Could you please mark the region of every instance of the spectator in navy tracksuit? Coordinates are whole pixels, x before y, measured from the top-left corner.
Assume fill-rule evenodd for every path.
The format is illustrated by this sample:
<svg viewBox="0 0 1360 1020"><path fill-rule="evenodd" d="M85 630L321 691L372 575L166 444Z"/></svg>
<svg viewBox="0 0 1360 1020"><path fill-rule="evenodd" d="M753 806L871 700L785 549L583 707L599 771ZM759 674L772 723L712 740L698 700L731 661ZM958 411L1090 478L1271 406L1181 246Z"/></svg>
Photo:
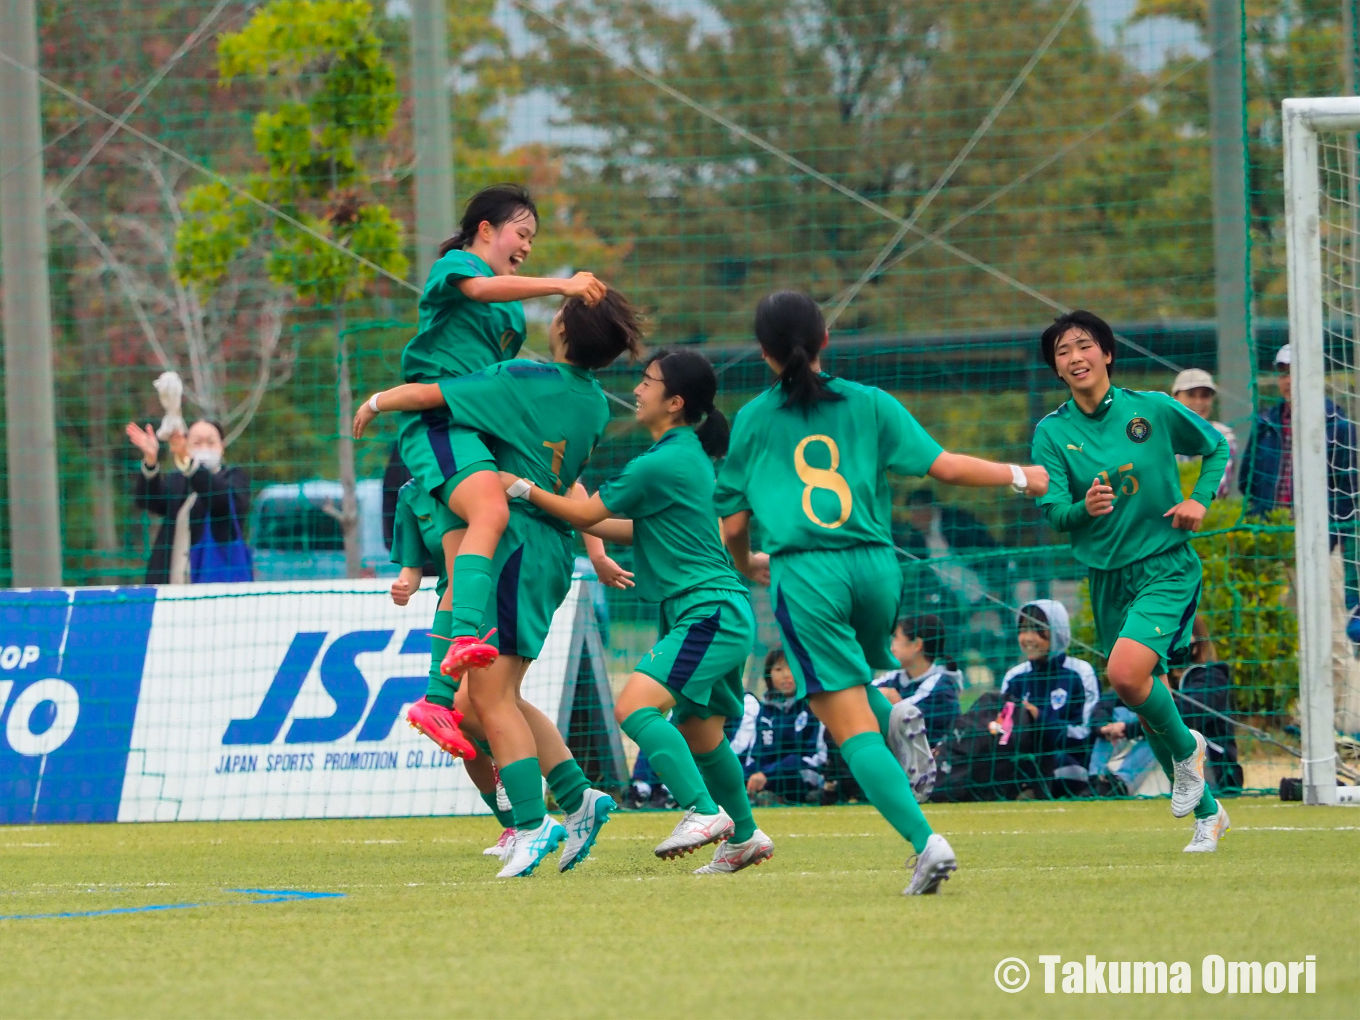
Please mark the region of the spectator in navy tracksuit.
<svg viewBox="0 0 1360 1020"><path fill-rule="evenodd" d="M1022 716L1017 723L1036 738L1031 742L1039 779L1047 782L1051 796L1089 796L1087 764L1091 748L1091 719L1101 696L1095 671L1087 661L1066 654L1072 638L1067 610L1055 600L1037 600L1022 607L1018 624L1018 642L1027 659L1005 673L1001 689L1002 698L1013 706L1013 716Z"/></svg>
<svg viewBox="0 0 1360 1020"><path fill-rule="evenodd" d="M807 700L794 698L795 682L782 650L776 648L767 655L764 669L765 695L754 713L748 710L731 744L742 760L749 794L753 797L760 794L802 803L814 795L820 798L828 752L823 728L811 711Z"/></svg>
<svg viewBox="0 0 1360 1020"><path fill-rule="evenodd" d="M889 701L895 703L905 700L916 705L922 714L930 744L933 748L945 739L959 713L959 694L964 678L955 663L944 656L945 628L940 618L932 613L901 618L895 629L890 651L902 667L874 681Z"/></svg>

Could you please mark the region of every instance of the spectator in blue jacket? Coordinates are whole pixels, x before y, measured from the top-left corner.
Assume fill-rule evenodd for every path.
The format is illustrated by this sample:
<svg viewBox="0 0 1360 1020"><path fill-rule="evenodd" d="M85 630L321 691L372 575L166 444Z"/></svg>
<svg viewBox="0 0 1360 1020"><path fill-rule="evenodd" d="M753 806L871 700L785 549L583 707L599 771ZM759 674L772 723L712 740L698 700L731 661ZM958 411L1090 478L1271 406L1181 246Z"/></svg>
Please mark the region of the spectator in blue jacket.
<svg viewBox="0 0 1360 1020"><path fill-rule="evenodd" d="M814 797L820 800L828 751L823 728L811 711L807 700L794 697L796 683L781 648L767 653L764 668L765 693L754 718L754 731L747 745L740 729L734 745L747 747L743 762L750 796L766 795L763 799L779 798L800 803Z"/></svg>
<svg viewBox="0 0 1360 1020"><path fill-rule="evenodd" d="M897 622L890 649L902 668L886 674L874 681L890 702L897 703L904 700L916 705L922 713L930 745L936 746L949 734L951 726L959 714L959 694L964 680L956 664L943 654L946 637L943 621L933 613L905 617Z"/></svg>
<svg viewBox="0 0 1360 1020"><path fill-rule="evenodd" d="M1016 713L1024 712L1026 728L1036 728L1035 757L1040 779L1051 781L1050 790L1057 795L1085 795L1089 793L1087 764L1091 745L1091 719L1101 696L1094 668L1086 661L1066 654L1072 638L1067 610L1059 601L1035 600L1022 607L1019 618L1017 640L1026 660L1007 671L1000 690L1004 700L1017 704Z"/></svg>

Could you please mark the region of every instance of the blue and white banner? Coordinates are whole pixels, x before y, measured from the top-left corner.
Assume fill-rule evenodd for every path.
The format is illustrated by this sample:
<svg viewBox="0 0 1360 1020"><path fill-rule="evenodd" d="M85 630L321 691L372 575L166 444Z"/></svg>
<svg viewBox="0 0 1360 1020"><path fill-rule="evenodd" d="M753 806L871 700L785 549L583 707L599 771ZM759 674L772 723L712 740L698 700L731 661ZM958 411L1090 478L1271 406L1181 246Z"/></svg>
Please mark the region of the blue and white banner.
<svg viewBox="0 0 1360 1020"><path fill-rule="evenodd" d="M256 585L219 585L0 591L0 824L71 821L143 821L468 814L487 811L461 765L404 723L405 707L424 695L429 664L428 623L436 606L433 588L421 589L404 609L392 605L383 580ZM557 612L546 647L525 678L524 695L553 719L564 719L564 689L573 687L583 645L580 621L593 618L580 581Z"/></svg>

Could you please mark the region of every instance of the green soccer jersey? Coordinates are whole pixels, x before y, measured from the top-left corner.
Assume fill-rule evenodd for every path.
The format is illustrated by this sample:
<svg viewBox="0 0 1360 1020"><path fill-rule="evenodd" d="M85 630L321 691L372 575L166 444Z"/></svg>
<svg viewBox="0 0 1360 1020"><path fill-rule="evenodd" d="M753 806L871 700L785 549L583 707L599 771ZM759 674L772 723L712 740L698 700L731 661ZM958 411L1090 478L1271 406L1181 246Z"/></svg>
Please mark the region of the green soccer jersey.
<svg viewBox="0 0 1360 1020"><path fill-rule="evenodd" d="M772 554L846 548L866 544L891 545L891 504L886 472L924 477L943 449L898 401L880 389L826 376L828 389L844 399L822 401L806 415L796 408L784 408L781 388L774 386L743 407L734 421L730 451L719 476L715 502L722 517L750 509L762 528L765 551Z"/></svg>
<svg viewBox="0 0 1360 1020"><path fill-rule="evenodd" d="M632 519L637 593L644 601L659 603L698 588L747 590L726 555L720 537L714 499L715 477L712 463L691 426L670 429L644 453L630 461L619 475L603 485L598 494L611 513Z"/></svg>
<svg viewBox="0 0 1360 1020"><path fill-rule="evenodd" d="M485 262L476 255L455 248L440 258L432 268L418 305L418 332L402 353L402 375L405 382L436 382L443 378L463 375L515 357L526 339L525 314L521 302L486 303L467 298L457 286L463 279L496 275Z"/></svg>
<svg viewBox="0 0 1360 1020"><path fill-rule="evenodd" d="M423 567L427 561L433 561L439 568L437 592L441 597L448 584L442 538L445 533L458 529L461 525L451 512L411 479L399 489L394 519L391 561L402 567Z"/></svg>
<svg viewBox="0 0 1360 1020"><path fill-rule="evenodd" d="M591 371L562 363L541 363L517 358L458 378L443 378L439 384L454 423L481 432L491 440L491 450L500 469L517 474L550 491L564 495L575 483L611 417L604 393ZM569 534L570 526L520 500L511 507L539 518Z"/></svg>
<svg viewBox="0 0 1360 1020"><path fill-rule="evenodd" d="M1032 458L1050 473L1050 488L1037 502L1057 529L1070 532L1074 556L1091 569L1112 570L1161 553L1188 540L1192 532L1174 528L1166 512L1182 500L1177 454L1203 457L1202 471L1190 498L1209 506L1228 460L1228 442L1208 423L1165 393L1111 388L1094 415L1085 414L1071 399L1040 421L1034 434ZM1096 477L1114 489L1113 513L1092 519L1085 511L1084 498Z"/></svg>

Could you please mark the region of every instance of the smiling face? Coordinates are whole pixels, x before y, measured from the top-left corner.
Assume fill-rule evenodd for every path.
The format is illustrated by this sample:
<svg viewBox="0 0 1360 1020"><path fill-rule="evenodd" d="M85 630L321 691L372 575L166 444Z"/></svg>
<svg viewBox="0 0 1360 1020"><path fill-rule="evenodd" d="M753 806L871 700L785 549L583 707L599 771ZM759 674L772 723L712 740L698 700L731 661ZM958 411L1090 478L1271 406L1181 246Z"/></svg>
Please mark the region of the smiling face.
<svg viewBox="0 0 1360 1020"><path fill-rule="evenodd" d="M1022 652L1026 658L1032 661L1036 661L1047 657L1051 646L1050 638L1045 634L1032 630L1025 629L1019 632L1017 640Z"/></svg>
<svg viewBox="0 0 1360 1020"><path fill-rule="evenodd" d="M521 209L514 217L499 226L494 226L488 221L484 221L479 225L478 234L468 249L483 259L496 275L515 275L530 253L538 226L537 218L527 209Z"/></svg>
<svg viewBox="0 0 1360 1020"><path fill-rule="evenodd" d="M645 369L643 378L633 391L637 402L635 416L638 423L649 429L668 428L679 423L683 416L684 400L678 396L667 396L665 383L658 363L652 362Z"/></svg>
<svg viewBox="0 0 1360 1020"><path fill-rule="evenodd" d="M781 658L771 667L769 686L771 690L785 697L793 695L796 689L795 679L786 661Z"/></svg>
<svg viewBox="0 0 1360 1020"><path fill-rule="evenodd" d="M1078 327L1071 327L1055 343L1053 351L1056 372L1074 393L1102 394L1109 384L1108 366L1112 359L1111 355L1104 352L1095 338L1085 330Z"/></svg>

